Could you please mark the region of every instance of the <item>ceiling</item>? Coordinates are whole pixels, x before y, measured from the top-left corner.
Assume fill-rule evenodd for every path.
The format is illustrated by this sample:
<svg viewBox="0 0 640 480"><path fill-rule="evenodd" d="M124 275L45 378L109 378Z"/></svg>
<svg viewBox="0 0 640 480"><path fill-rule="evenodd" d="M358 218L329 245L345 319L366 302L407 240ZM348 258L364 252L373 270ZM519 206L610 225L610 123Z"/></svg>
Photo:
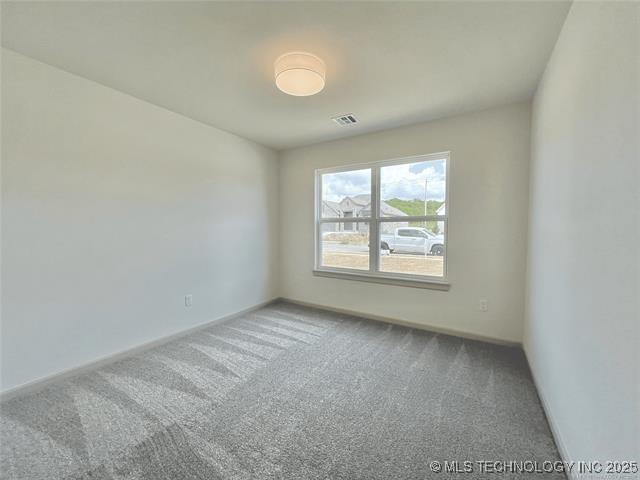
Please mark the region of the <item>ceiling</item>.
<svg viewBox="0 0 640 480"><path fill-rule="evenodd" d="M2 2L2 44L7 48L200 121L278 149L284 149L437 118L530 98L547 62L570 5L568 1L367 2ZM277 90L273 80L273 61L284 51L305 50L319 55L328 64L326 89L312 97L291 97ZM360 123L341 127L330 120L332 116L353 112Z"/></svg>

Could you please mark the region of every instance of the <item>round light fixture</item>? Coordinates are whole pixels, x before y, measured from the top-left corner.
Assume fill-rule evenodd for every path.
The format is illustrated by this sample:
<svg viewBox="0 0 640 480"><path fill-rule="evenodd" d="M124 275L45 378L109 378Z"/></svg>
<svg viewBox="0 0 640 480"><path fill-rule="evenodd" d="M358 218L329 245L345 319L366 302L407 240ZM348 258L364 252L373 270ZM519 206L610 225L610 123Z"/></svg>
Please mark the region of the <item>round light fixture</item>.
<svg viewBox="0 0 640 480"><path fill-rule="evenodd" d="M285 93L295 96L308 96L313 95L319 92L324 88L325 82L325 64L320 58L315 55L305 52L291 52L282 55L276 59L274 64L275 72L275 82L278 88Z"/></svg>

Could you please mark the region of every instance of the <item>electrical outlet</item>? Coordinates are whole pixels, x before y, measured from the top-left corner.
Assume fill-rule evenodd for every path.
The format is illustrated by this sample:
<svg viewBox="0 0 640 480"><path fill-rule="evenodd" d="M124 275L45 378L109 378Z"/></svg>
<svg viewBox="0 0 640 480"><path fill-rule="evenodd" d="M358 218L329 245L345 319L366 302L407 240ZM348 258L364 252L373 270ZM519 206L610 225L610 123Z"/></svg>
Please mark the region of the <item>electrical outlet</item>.
<svg viewBox="0 0 640 480"><path fill-rule="evenodd" d="M190 295L186 295L184 299L185 303L185 307L191 307L193 303L193 295L189 294Z"/></svg>
<svg viewBox="0 0 640 480"><path fill-rule="evenodd" d="M479 310L483 312L487 312L489 308L487 299L480 299L479 304Z"/></svg>

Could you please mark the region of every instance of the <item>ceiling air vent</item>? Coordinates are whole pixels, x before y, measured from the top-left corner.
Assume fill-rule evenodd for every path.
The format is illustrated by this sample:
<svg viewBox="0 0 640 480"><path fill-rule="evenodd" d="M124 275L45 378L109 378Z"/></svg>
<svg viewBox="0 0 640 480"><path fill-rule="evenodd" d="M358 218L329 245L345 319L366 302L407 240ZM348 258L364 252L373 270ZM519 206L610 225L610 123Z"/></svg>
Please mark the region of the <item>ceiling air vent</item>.
<svg viewBox="0 0 640 480"><path fill-rule="evenodd" d="M344 114L346 115L342 115L335 117L333 117L332 120L339 125L343 126L350 125L357 123L357 120L353 114Z"/></svg>

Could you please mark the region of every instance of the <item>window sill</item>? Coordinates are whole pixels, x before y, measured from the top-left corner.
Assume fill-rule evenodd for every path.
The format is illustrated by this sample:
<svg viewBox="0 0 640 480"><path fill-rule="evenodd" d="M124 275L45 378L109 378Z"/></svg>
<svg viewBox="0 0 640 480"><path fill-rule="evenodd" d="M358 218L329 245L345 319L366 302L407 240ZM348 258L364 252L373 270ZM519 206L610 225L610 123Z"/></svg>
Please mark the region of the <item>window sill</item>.
<svg viewBox="0 0 640 480"><path fill-rule="evenodd" d="M371 283L384 284L398 286L446 291L450 290L450 284L444 281L416 279L410 279L381 275L375 275L364 273L355 273L330 270L325 270L313 269L313 275L315 276L367 282Z"/></svg>

